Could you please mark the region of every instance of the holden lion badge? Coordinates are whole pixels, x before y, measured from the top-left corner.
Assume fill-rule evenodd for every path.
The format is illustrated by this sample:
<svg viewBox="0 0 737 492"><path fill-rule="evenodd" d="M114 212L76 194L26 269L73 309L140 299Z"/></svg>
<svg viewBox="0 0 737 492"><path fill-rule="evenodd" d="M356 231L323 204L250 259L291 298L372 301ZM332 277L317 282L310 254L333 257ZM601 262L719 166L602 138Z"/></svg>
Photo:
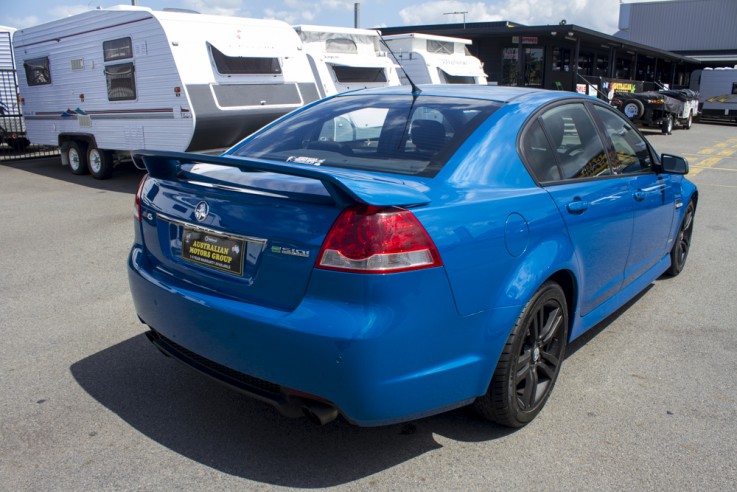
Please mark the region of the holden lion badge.
<svg viewBox="0 0 737 492"><path fill-rule="evenodd" d="M194 212L195 217L198 222L202 222L207 218L209 211L209 207L206 201L200 201L196 206Z"/></svg>

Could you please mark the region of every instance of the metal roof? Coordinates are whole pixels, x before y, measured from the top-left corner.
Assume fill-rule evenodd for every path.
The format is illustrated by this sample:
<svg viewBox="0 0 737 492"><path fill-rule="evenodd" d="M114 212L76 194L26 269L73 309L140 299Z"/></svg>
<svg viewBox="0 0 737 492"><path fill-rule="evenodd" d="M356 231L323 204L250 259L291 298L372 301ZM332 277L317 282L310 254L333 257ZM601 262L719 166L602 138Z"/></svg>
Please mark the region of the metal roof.
<svg viewBox="0 0 737 492"><path fill-rule="evenodd" d="M411 32L446 35L473 39L477 38L509 36L551 36L555 33L563 35L569 40L581 39L581 41L609 45L616 48L634 50L639 53L677 62L699 64L698 60L654 47L613 36L572 24L556 25L527 26L505 21L497 22L465 23L383 27L379 30L384 34L395 34Z"/></svg>

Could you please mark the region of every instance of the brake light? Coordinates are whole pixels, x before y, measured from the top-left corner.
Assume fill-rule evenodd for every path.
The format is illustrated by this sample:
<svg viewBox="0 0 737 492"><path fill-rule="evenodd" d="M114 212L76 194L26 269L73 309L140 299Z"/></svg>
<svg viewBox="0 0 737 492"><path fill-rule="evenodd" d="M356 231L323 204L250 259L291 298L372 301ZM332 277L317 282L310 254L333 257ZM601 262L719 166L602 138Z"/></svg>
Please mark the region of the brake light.
<svg viewBox="0 0 737 492"><path fill-rule="evenodd" d="M443 265L438 252L427 232L412 213L408 210L392 207L378 207L363 205L358 205L344 210L330 229L319 254L317 268L360 273L390 273L421 269Z"/></svg>
<svg viewBox="0 0 737 492"><path fill-rule="evenodd" d="M148 177L148 174L145 174L141 180L138 187L135 197L134 212L134 219L140 222L142 217L141 204L141 199L144 185Z"/></svg>

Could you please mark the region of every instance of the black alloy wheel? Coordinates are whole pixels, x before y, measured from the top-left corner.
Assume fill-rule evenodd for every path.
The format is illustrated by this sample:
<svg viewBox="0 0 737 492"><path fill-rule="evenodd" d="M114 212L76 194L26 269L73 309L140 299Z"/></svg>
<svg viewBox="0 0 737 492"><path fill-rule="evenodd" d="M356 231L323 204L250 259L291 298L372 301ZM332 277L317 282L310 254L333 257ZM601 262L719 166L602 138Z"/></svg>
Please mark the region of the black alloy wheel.
<svg viewBox="0 0 737 492"><path fill-rule="evenodd" d="M568 333L568 316L566 298L560 286L553 282L546 282L527 303L508 339L498 363L487 393L476 401L476 408L486 418L500 424L512 427L522 427L531 421L542 409L551 393L557 378L563 361Z"/></svg>
<svg viewBox="0 0 737 492"><path fill-rule="evenodd" d="M671 252L671 267L665 272L668 276L677 276L684 268L690 248L693 231L695 208L694 202L690 201L687 207L683 218Z"/></svg>

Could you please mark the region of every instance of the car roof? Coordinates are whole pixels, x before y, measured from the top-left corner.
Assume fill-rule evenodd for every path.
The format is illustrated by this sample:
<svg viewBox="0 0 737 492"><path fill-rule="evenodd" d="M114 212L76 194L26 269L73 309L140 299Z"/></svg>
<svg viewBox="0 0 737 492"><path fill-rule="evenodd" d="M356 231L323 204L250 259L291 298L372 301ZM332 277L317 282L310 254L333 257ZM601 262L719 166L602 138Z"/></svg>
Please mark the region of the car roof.
<svg viewBox="0 0 737 492"><path fill-rule="evenodd" d="M481 99L503 103L526 100L535 99L541 103L558 99L573 98L589 99L591 97L567 91L554 91L524 87L495 86L487 85L474 85L447 84L443 85L419 85L422 96L434 96ZM368 94L373 96L386 95L405 95L411 92L411 86L403 85L347 92L338 95L338 97Z"/></svg>

